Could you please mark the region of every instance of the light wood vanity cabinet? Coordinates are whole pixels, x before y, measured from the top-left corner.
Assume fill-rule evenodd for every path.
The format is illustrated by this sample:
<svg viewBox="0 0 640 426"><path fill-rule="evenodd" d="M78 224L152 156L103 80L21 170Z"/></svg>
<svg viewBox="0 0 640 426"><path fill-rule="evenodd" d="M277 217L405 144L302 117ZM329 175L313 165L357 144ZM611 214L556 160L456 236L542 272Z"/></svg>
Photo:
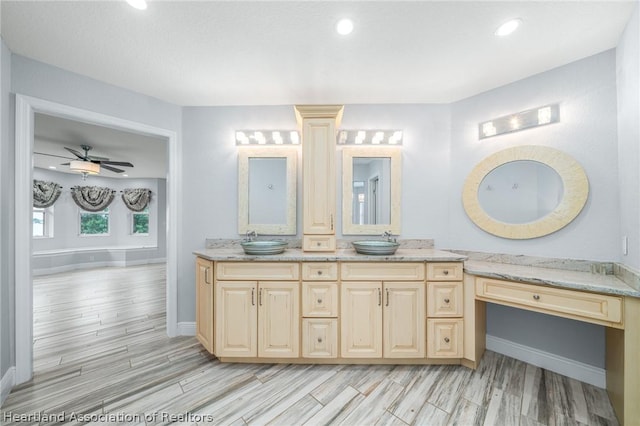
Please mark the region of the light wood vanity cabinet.
<svg viewBox="0 0 640 426"><path fill-rule="evenodd" d="M424 263L343 263L341 270L341 357L346 358L424 358L426 338L425 333L425 304ZM368 281L374 276L383 281Z"/></svg>
<svg viewBox="0 0 640 426"><path fill-rule="evenodd" d="M214 353L214 287L213 283L214 279L214 262L198 257L196 260L196 336L199 341L209 352Z"/></svg>
<svg viewBox="0 0 640 426"><path fill-rule="evenodd" d="M303 217L303 250L308 251L328 251L332 252L336 250L335 227L336 204L335 159L336 129L341 119L343 107L331 105L327 106L309 105L295 106L298 123L302 129Z"/></svg>
<svg viewBox="0 0 640 426"><path fill-rule="evenodd" d="M216 270L215 319L216 348L215 354L220 357L248 357L295 358L299 357L299 322L300 314L299 307L300 301L297 263L246 263L218 262ZM290 281L280 280L283 275L289 274ZM244 280L248 278L260 277L260 280Z"/></svg>
<svg viewBox="0 0 640 426"><path fill-rule="evenodd" d="M310 262L301 264L302 272L302 357L307 358L337 358L338 354L338 264L334 262Z"/></svg>

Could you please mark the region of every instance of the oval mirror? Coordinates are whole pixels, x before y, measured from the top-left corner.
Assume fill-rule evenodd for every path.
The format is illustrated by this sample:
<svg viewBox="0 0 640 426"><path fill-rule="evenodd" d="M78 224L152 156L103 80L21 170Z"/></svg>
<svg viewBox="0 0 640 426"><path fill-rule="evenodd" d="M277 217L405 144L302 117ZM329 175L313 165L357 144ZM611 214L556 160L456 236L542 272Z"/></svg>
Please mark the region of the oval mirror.
<svg viewBox="0 0 640 426"><path fill-rule="evenodd" d="M463 192L463 206L470 219L483 230L497 236L513 239L523 239L540 237L555 232L570 223L580 212L584 206L588 197L588 180L582 167L573 158L561 151L552 148L539 146L522 146L502 150L488 157L475 167L465 181Z"/></svg>
<svg viewBox="0 0 640 426"><path fill-rule="evenodd" d="M536 221L541 219L556 209L563 197L563 186L561 177L554 169L543 163L529 160L519 160L506 163L495 168L484 177L478 189L478 200L483 210L490 216L499 221L514 224L522 224Z"/></svg>

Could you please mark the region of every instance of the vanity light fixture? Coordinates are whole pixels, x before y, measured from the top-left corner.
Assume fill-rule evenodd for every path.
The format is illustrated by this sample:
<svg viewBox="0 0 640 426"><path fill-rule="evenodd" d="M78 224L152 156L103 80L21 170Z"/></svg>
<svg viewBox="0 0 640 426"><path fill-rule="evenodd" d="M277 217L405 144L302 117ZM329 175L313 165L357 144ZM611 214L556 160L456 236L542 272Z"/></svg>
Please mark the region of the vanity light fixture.
<svg viewBox="0 0 640 426"><path fill-rule="evenodd" d="M337 137L337 145L343 145L402 145L403 133L401 130L339 130Z"/></svg>
<svg viewBox="0 0 640 426"><path fill-rule="evenodd" d="M285 130L241 130L235 132L235 140L237 146L252 145L297 145L301 142L297 131Z"/></svg>
<svg viewBox="0 0 640 426"><path fill-rule="evenodd" d="M512 19L502 24L495 30L494 35L500 37L507 36L511 34L519 27L522 22L522 20L518 18Z"/></svg>
<svg viewBox="0 0 640 426"><path fill-rule="evenodd" d="M555 123L560 121L558 104L552 104L501 117L485 122L479 123L479 139L483 139L499 135Z"/></svg>

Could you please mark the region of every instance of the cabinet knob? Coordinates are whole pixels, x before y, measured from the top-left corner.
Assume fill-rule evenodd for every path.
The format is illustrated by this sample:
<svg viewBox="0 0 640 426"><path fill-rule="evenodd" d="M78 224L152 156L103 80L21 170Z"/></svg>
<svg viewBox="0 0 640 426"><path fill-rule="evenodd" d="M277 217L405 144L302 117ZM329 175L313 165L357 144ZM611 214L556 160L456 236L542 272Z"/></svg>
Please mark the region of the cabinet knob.
<svg viewBox="0 0 640 426"><path fill-rule="evenodd" d="M444 275L448 275L449 273L449 271L448 270L444 270L443 273Z"/></svg>
<svg viewBox="0 0 640 426"><path fill-rule="evenodd" d="M320 246L321 244L321 242L317 242L317 246Z"/></svg>
<svg viewBox="0 0 640 426"><path fill-rule="evenodd" d="M534 294L533 297L534 300L539 300L540 298L540 296L536 294Z"/></svg>
<svg viewBox="0 0 640 426"><path fill-rule="evenodd" d="M322 343L322 338L320 337L318 337L317 341L319 342L317 343Z"/></svg>
<svg viewBox="0 0 640 426"><path fill-rule="evenodd" d="M445 337L444 340L446 343L449 343L450 341L451 340L447 337Z"/></svg>
<svg viewBox="0 0 640 426"><path fill-rule="evenodd" d="M449 298L445 298L444 301L447 305L448 304L450 303L450 299Z"/></svg>
<svg viewBox="0 0 640 426"><path fill-rule="evenodd" d="M322 275L324 273L320 270L318 271L317 272L318 275Z"/></svg>
<svg viewBox="0 0 640 426"><path fill-rule="evenodd" d="M322 304L323 300L319 298L318 300L317 298L317 303L320 304Z"/></svg>

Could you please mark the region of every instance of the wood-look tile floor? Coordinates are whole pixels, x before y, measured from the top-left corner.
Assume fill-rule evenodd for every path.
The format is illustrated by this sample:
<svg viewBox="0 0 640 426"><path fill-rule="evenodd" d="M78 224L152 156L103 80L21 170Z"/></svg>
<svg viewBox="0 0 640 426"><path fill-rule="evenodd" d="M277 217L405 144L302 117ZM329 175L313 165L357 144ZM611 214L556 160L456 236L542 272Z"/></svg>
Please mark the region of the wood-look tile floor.
<svg viewBox="0 0 640 426"><path fill-rule="evenodd" d="M458 366L337 366L222 364L206 353L193 337L167 338L165 332L165 265L139 267L86 270L34 278L34 379L14 389L3 405L0 415L3 424L17 424L18 414L43 413L39 421L23 422L18 424L104 423L115 424L178 424L375 425L617 425L606 391L492 352L487 351L477 371Z"/></svg>

